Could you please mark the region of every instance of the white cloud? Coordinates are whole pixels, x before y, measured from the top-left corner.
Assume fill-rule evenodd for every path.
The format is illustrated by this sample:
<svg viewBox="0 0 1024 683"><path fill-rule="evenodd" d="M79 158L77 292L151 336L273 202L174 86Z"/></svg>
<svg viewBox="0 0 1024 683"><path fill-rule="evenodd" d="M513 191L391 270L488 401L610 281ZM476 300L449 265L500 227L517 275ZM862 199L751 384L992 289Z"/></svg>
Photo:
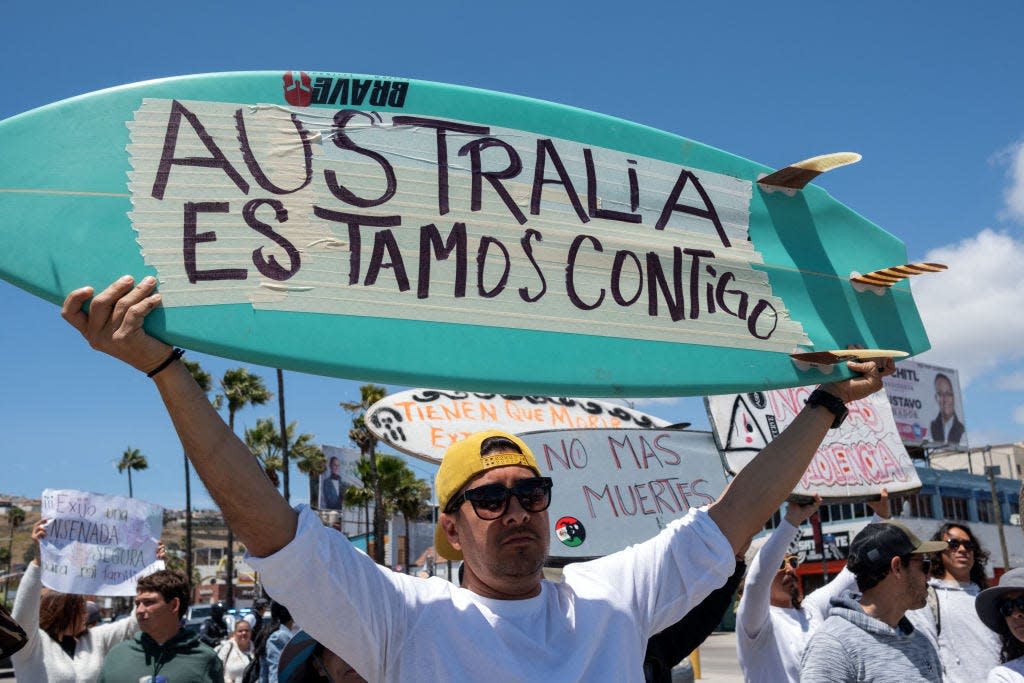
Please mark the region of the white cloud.
<svg viewBox="0 0 1024 683"><path fill-rule="evenodd" d="M1024 240L986 228L976 235L955 244L937 248L926 254L925 260L945 263L950 269L942 273L912 279L912 289L933 349L922 356L922 361L959 369L961 385L966 386L974 378L997 367L1024 359L1024 278L1021 266L1024 261ZM1024 215L1024 196L1022 196L1022 215Z"/></svg>
<svg viewBox="0 0 1024 683"><path fill-rule="evenodd" d="M1014 411L1014 419L1016 423L1024 425L1024 405L1016 407Z"/></svg>
<svg viewBox="0 0 1024 683"><path fill-rule="evenodd" d="M1009 167L1008 174L1012 182L1005 192L1006 205L1004 213L1007 217L1019 220L1024 220L1024 143L1017 143L998 155L999 160L1007 160Z"/></svg>

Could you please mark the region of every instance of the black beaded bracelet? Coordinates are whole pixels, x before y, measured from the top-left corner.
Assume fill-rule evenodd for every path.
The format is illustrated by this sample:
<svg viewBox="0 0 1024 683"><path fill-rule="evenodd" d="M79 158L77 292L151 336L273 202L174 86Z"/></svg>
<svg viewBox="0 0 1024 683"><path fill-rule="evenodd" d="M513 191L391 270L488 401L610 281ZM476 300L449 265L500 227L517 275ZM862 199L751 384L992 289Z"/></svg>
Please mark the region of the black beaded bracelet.
<svg viewBox="0 0 1024 683"><path fill-rule="evenodd" d="M170 364L184 356L185 350L176 346L164 361L157 367L153 370L147 373L147 377L151 378L167 368Z"/></svg>

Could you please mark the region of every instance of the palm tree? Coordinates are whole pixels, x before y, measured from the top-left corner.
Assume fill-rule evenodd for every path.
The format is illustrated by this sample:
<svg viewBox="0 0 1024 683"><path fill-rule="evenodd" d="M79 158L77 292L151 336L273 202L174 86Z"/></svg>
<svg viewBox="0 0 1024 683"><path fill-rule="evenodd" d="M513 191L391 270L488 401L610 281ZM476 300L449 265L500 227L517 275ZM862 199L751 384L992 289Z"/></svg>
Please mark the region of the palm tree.
<svg viewBox="0 0 1024 683"><path fill-rule="evenodd" d="M319 508L319 478L326 470L326 458L321 448L315 445L311 440L303 445L295 444L289 450L297 458L296 463L299 471L307 475L309 483L309 493L310 507Z"/></svg>
<svg viewBox="0 0 1024 683"><path fill-rule="evenodd" d="M190 467L187 453L183 453L185 480L186 512L186 536L185 540L186 564L186 575L191 579L193 575L193 554L192 521L190 482ZM183 359L184 364L205 396L212 390L212 376L203 370L198 362ZM217 396L213 401L215 408L219 410L220 396Z"/></svg>
<svg viewBox="0 0 1024 683"><path fill-rule="evenodd" d="M406 573L409 573L412 560L410 553L410 520L417 519L423 515L428 509L427 503L431 495L430 485L424 480L416 478L415 474L406 466L399 485L395 494L395 508L403 517L405 522L404 549Z"/></svg>
<svg viewBox="0 0 1024 683"><path fill-rule="evenodd" d="M272 418L259 418L254 428L245 429L244 440L250 450L260 463L271 482L276 488L280 486L280 479L278 475L282 465L282 460L279 454L280 437Z"/></svg>
<svg viewBox="0 0 1024 683"><path fill-rule="evenodd" d="M361 400L357 402L342 402L340 407L355 415L349 434L350 439L358 446L363 457L369 461L371 478L374 489L373 537L376 541L373 558L379 565L384 563L383 533L386 521L383 496L376 470L377 464L374 456L377 440L365 425L365 415L367 410L386 395L386 388L378 385L368 384L360 387Z"/></svg>
<svg viewBox="0 0 1024 683"><path fill-rule="evenodd" d="M8 523L10 528L9 535L9 541L7 549L7 571L5 576L3 593L0 597L0 605L4 605L7 598L9 576L12 572L13 568L13 539L16 528L24 523L26 515L25 510L16 505L11 505L8 514Z"/></svg>
<svg viewBox="0 0 1024 683"><path fill-rule="evenodd" d="M286 424L284 386L283 371L280 367L276 369L278 389L279 417L279 423L282 427L280 438L282 443L281 456L283 476L283 494L287 502L290 502L289 459L290 450L288 442L290 436L285 433L284 427Z"/></svg>
<svg viewBox="0 0 1024 683"><path fill-rule="evenodd" d="M361 487L350 486L345 490L344 501L345 507L362 507L364 511L365 531L368 537L370 533L369 506L374 499L374 487L375 476L371 471L372 467L369 458L361 458L356 464L356 473L362 483Z"/></svg>
<svg viewBox="0 0 1024 683"><path fill-rule="evenodd" d="M133 497L133 493L132 478L131 474L133 470L144 470L148 468L148 463L145 457L137 448L133 448L129 446L124 452L121 459L117 465L117 469L119 473L127 471L129 487L129 498Z"/></svg>
<svg viewBox="0 0 1024 683"><path fill-rule="evenodd" d="M272 396L259 376L253 374L243 367L239 367L225 372L220 384L221 391L227 406L229 417L228 423L230 430L234 432L235 414L247 405L262 405L268 402ZM234 536L229 524L227 530L227 563L226 600L228 608L234 608L233 574L234 570L233 554Z"/></svg>
<svg viewBox="0 0 1024 683"><path fill-rule="evenodd" d="M377 474L382 495L383 505L386 517L390 517L396 510L395 504L402 486L406 479L406 474L410 472L404 460L400 457L388 454L376 453Z"/></svg>
<svg viewBox="0 0 1024 683"><path fill-rule="evenodd" d="M407 534L405 552L407 559L409 554L408 539L408 519L422 514L421 510L413 509L411 500L419 490L418 484L422 484L426 491L423 500L429 499L430 487L424 482L418 480L402 458L393 455L377 453L373 459L374 466L370 466L371 458L363 458L357 462L356 469L363 483L362 487L349 486L345 493L345 507L364 506L369 528L368 510L369 502L374 499L377 491L381 493L381 506L374 508L381 510L386 518L401 510L401 506L404 502L409 515L406 519ZM384 552L384 536L375 530L373 533L375 557L380 552L382 564Z"/></svg>
<svg viewBox="0 0 1024 683"><path fill-rule="evenodd" d="M297 427L297 423L293 421L284 431L286 442L282 447L281 432L275 424L273 418L259 418L256 427L245 430L245 442L250 449L263 466L265 471L276 488L281 482L278 472L282 471L284 467L284 453L305 449L313 445L314 435L306 433L294 437Z"/></svg>

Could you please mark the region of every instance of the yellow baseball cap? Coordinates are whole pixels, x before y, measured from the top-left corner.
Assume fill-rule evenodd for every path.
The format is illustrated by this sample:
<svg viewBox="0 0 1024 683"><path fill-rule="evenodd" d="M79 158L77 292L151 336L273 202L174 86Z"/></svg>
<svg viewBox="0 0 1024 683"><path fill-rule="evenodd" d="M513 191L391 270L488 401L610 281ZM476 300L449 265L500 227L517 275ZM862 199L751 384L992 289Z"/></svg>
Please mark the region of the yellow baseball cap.
<svg viewBox="0 0 1024 683"><path fill-rule="evenodd" d="M454 443L446 450L435 479L435 490L440 511L444 511L450 501L468 481L477 475L490 469L509 466L522 466L533 470L538 476L542 475L530 449L521 439L509 433L495 430L473 433L465 439ZM462 552L452 547L439 521L435 529L435 549L438 555L449 560L463 560ZM484 441L494 437L508 439L520 449L521 453L510 451L481 455L481 448Z"/></svg>

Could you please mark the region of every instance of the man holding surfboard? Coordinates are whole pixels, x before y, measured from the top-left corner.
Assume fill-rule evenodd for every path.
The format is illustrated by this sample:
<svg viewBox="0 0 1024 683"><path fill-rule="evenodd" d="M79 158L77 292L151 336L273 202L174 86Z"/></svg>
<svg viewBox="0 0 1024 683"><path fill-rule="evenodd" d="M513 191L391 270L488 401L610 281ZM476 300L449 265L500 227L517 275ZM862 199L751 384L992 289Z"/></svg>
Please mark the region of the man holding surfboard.
<svg viewBox="0 0 1024 683"><path fill-rule="evenodd" d="M842 423L846 404L881 389L881 377L894 371L891 360L848 364L859 376L820 387L790 426L743 469L715 503L674 522L652 540L599 560L572 565L559 585L544 580L540 571L549 542L550 525L546 511L551 492L527 446L509 434L475 435L449 449L438 473L438 496L444 510L436 538L444 552L463 556L467 578L462 589L437 578L424 580L392 572L373 563L307 509L293 510L273 487L244 444L228 429L179 359L182 353L145 333L142 321L160 302L154 277L137 283L126 275L95 296L91 286L75 290L65 300L62 315L95 347L153 377L189 457L238 538L244 542L272 597L284 603L312 636L347 660L368 680L407 680L411 679L517 681L543 678L557 680L642 680L642 658L648 637L678 620L733 573L734 556L793 489L828 429ZM88 314L81 307L92 298Z"/></svg>

